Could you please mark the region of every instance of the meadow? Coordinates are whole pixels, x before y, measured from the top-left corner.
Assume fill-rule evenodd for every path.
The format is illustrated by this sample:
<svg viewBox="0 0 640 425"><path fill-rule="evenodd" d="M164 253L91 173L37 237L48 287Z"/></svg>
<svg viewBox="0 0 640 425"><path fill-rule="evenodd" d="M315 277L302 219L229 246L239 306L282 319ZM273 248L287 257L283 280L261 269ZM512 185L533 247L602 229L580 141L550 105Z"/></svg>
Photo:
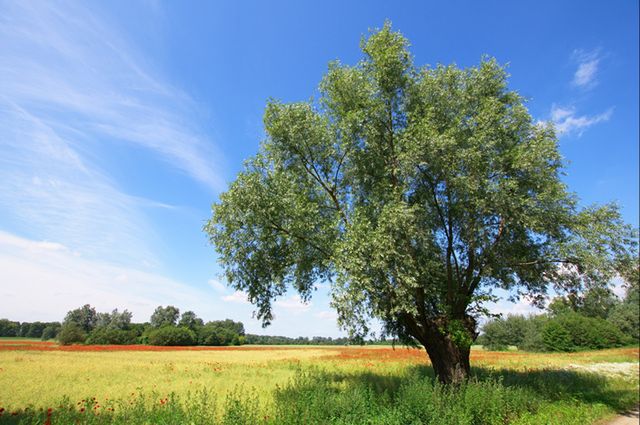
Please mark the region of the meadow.
<svg viewBox="0 0 640 425"><path fill-rule="evenodd" d="M62 346L49 342L0 339L0 423L46 424L87 423L193 424L206 423L244 424L266 423L407 424L539 424L583 424L594 423L636 405L638 401L638 348L631 348L581 352L568 354L472 351L473 376L469 382L453 389L436 383L423 350L384 346L349 347L252 346L230 347Z"/></svg>

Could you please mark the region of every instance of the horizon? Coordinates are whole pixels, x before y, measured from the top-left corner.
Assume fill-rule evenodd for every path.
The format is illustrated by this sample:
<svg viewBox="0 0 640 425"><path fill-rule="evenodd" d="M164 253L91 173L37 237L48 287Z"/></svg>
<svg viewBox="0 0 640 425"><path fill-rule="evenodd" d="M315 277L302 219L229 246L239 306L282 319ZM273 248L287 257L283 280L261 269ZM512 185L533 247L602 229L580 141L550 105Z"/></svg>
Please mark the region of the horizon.
<svg viewBox="0 0 640 425"><path fill-rule="evenodd" d="M329 283L321 282L308 305L291 292L276 302L273 324L265 329L251 315L253 310L245 295L226 287L214 250L202 229L211 208L248 158L256 153L264 134L261 119L268 98L299 102L317 94L317 87L331 60L354 65L362 57L358 40L388 19L409 41L416 66L456 63L461 67L476 65L484 53L509 66L509 87L529 99L527 105L534 120L554 122L566 166L564 180L582 204L619 202L625 221L638 228L639 200L638 2L599 4L537 2L533 8L524 4L416 4L393 7L384 3L303 5L293 2L253 3L251 8L204 2L192 5L143 1L138 3L56 2L41 4L1 3L0 93L0 262L2 273L0 317L23 322L46 321L88 303L100 311L129 310L135 317L149 317L157 305L174 305L182 311L191 310L206 321L230 319L244 323L247 333L295 337L343 337L329 303ZM521 314L541 312L522 300L514 304L504 300L491 306L492 312ZM340 5L342 14L332 13Z"/></svg>

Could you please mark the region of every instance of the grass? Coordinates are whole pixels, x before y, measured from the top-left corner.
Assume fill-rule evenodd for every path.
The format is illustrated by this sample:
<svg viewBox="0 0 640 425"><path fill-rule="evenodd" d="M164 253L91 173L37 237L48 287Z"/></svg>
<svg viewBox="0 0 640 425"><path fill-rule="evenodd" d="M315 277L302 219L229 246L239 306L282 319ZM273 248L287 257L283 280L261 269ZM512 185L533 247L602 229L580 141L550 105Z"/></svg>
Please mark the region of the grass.
<svg viewBox="0 0 640 425"><path fill-rule="evenodd" d="M436 384L422 350L383 347L242 347L233 349L166 351L61 351L54 349L46 351L14 346L3 351L0 346L0 407L5 409L0 418L0 423L84 423L205 423L404 424L535 424L539 423L588 424L638 404L637 368L627 377L610 377L569 369L569 365L589 365L610 361L638 364L638 348L562 354L472 351L473 376L467 384L454 389Z"/></svg>

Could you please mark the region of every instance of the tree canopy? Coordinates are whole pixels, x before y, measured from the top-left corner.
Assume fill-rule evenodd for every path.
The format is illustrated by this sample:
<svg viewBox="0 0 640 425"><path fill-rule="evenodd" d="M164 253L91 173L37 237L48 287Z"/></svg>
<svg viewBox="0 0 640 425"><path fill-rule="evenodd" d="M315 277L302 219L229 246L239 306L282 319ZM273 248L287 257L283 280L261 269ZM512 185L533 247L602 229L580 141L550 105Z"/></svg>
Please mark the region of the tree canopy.
<svg viewBox="0 0 640 425"><path fill-rule="evenodd" d="M370 318L382 320L385 332L406 343L424 345L439 378L447 383L465 377L469 370L469 347L477 335L476 320L494 287L507 289L516 296L525 294L534 302L541 302L548 289L575 290L605 283L636 257L637 233L622 221L617 205L581 207L575 194L569 192L561 177L564 166L553 125L534 122L521 95L508 88L506 68L486 57L477 66L461 69L454 65L414 66L408 41L388 24L361 41L364 57L355 67L333 61L320 84L318 100L285 104L274 100L268 102L264 117L266 139L213 208L212 217L204 227L216 249L230 285L248 294L265 326L273 320L272 302L291 288L308 300L319 281L332 281L332 304L338 312L340 325L359 338L367 334Z"/></svg>

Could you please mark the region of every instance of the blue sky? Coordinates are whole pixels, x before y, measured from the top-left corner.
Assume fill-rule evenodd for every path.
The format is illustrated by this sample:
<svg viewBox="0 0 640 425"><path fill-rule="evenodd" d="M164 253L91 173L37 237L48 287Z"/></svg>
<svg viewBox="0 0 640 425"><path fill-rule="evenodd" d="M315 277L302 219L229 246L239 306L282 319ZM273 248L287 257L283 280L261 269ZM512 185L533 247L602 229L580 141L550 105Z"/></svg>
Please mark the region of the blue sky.
<svg viewBox="0 0 640 425"><path fill-rule="evenodd" d="M191 309L206 320L229 318L243 321L250 332L290 335L339 335L324 286L307 306L291 293L276 303L276 322L264 332L251 316L252 309L242 295L225 288L215 254L201 230L212 203L240 169L244 160L256 152L263 133L261 118L268 97L295 102L316 95L317 86L331 59L354 65L361 57L358 40L371 28L380 27L386 18L410 40L416 64L457 63L460 67L476 64L485 53L509 64L510 86L529 99L528 108L536 120L556 122L562 152L569 164L565 179L584 203L618 201L628 222L638 226L639 137L638 110L638 1L436 2L278 2L146 2L0 2L0 316L18 320L60 320L66 311L88 302L102 311L128 308L136 321L146 321L156 305L174 304L182 310ZM503 302L494 306L494 311L532 312L525 302L510 304Z"/></svg>

